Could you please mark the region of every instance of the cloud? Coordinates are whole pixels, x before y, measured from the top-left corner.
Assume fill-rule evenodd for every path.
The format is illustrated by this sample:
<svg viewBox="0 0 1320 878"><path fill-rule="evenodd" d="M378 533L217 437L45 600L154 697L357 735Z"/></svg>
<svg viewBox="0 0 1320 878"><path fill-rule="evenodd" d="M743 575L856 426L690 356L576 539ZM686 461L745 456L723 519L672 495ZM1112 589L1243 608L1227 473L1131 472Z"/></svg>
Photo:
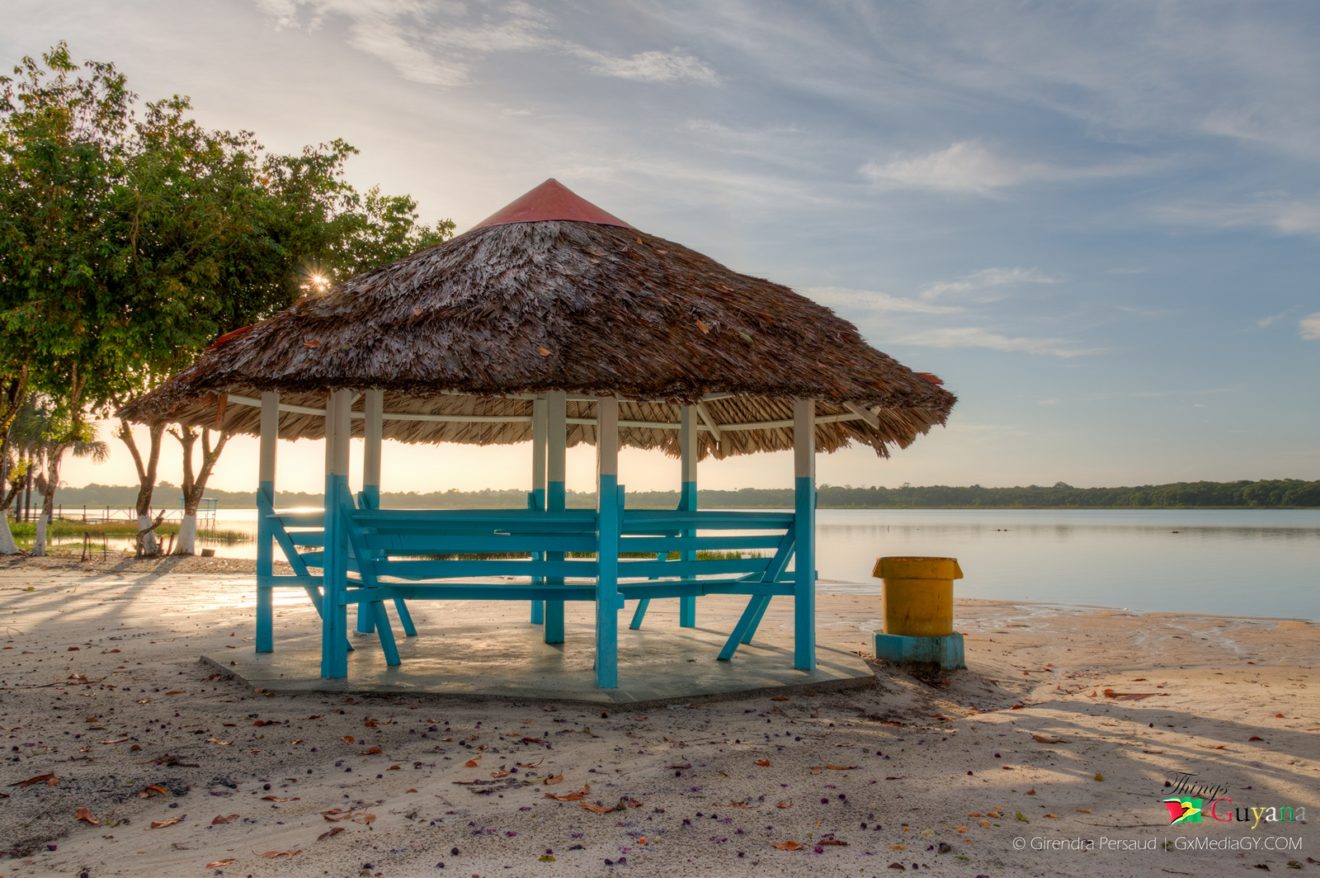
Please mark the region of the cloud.
<svg viewBox="0 0 1320 878"><path fill-rule="evenodd" d="M1293 309L1290 308L1280 312L1260 318L1255 321L1255 325L1259 328L1263 329L1268 328L1289 316Z"/></svg>
<svg viewBox="0 0 1320 878"><path fill-rule="evenodd" d="M1299 324L1299 329L1301 336L1304 340L1320 340L1320 312L1315 312L1300 319Z"/></svg>
<svg viewBox="0 0 1320 878"><path fill-rule="evenodd" d="M580 56L595 59L590 71L613 77L638 81L665 83L687 82L710 85L717 84L719 80L714 70L701 60L682 52L647 51L625 57L614 57L581 49Z"/></svg>
<svg viewBox="0 0 1320 878"><path fill-rule="evenodd" d="M1017 337L1007 336L978 327L949 327L923 330L895 339L898 343L939 348L981 348L1009 352L1023 352L1067 359L1104 353L1104 348L1086 348L1066 339L1037 337Z"/></svg>
<svg viewBox="0 0 1320 878"><path fill-rule="evenodd" d="M880 162L874 161L863 164L859 170L861 175L877 186L922 188L948 192L992 195L1001 190L1026 184L1048 182L1064 183L1092 179L1132 175L1150 170L1153 166L1150 162L1131 160L1099 165L1069 167L999 154L978 140L957 142L942 150Z"/></svg>
<svg viewBox="0 0 1320 878"><path fill-rule="evenodd" d="M931 301L947 296L966 296L972 293L1030 284L1035 285L1050 285L1062 283L1062 277L1047 274L1038 268L1010 267L991 267L976 271L954 280L935 282L923 288L919 295L924 300ZM977 297L979 301L993 301L1000 296L982 297Z"/></svg>
<svg viewBox="0 0 1320 878"><path fill-rule="evenodd" d="M255 0L257 7L275 20L278 27L299 27L304 17L307 29L318 29L328 17L345 21L350 45L392 66L405 80L451 88L466 82L474 64L486 56L503 53L542 51L562 54L589 62L589 73L637 82L715 84L720 81L713 67L686 52L649 50L627 55L608 54L557 34L555 20L549 13L518 0L495 7L482 6L476 18L464 3L426 3L419 0Z"/></svg>
<svg viewBox="0 0 1320 878"><path fill-rule="evenodd" d="M1253 228L1266 230L1285 235L1320 237L1320 199L1307 201L1288 198L1264 198L1253 201L1225 203L1191 202L1162 206L1154 212L1157 219L1173 224L1198 226L1219 229Z"/></svg>
<svg viewBox="0 0 1320 878"><path fill-rule="evenodd" d="M945 314L957 312L960 308L937 304L919 299L907 298L876 291L834 287L811 287L802 291L815 301L837 310L855 312L873 312L919 314Z"/></svg>

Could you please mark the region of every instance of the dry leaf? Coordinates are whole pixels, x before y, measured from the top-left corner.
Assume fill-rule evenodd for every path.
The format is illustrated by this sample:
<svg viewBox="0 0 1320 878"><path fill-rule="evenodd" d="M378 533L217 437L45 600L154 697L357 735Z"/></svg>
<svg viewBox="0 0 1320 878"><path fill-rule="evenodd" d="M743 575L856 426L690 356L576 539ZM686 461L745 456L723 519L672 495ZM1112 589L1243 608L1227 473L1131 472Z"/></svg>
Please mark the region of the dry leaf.
<svg viewBox="0 0 1320 878"><path fill-rule="evenodd" d="M140 798L150 798L156 796L166 796L170 795L170 790L162 785L156 784L148 786L138 794Z"/></svg>
<svg viewBox="0 0 1320 878"><path fill-rule="evenodd" d="M236 814L231 814L229 815L218 815L211 821L211 825L221 825L233 822L239 819L240 815Z"/></svg>
<svg viewBox="0 0 1320 878"><path fill-rule="evenodd" d="M383 753L383 749L379 746L372 746L361 755L378 755Z"/></svg>
<svg viewBox="0 0 1320 878"><path fill-rule="evenodd" d="M788 851L797 851L803 849L803 845L798 842L790 840L771 844L774 849Z"/></svg>
<svg viewBox="0 0 1320 878"><path fill-rule="evenodd" d="M94 826L100 825L100 821L93 815L89 808L80 805L75 811L75 820L87 823Z"/></svg>
<svg viewBox="0 0 1320 878"><path fill-rule="evenodd" d="M353 744L355 741L355 737L351 735L345 735L341 737L343 741L348 744Z"/></svg>
<svg viewBox="0 0 1320 878"><path fill-rule="evenodd" d="M1066 739L1048 734L1041 734L1033 733L1031 737L1035 742L1043 744L1052 744L1067 743Z"/></svg>
<svg viewBox="0 0 1320 878"><path fill-rule="evenodd" d="M557 774L544 777L540 781L541 784L546 785L556 785L562 783L564 779L564 774Z"/></svg>
<svg viewBox="0 0 1320 878"><path fill-rule="evenodd" d="M9 785L13 787L27 787L42 783L50 786L54 786L58 785L59 779L54 773L44 773Z"/></svg>
<svg viewBox="0 0 1320 878"><path fill-rule="evenodd" d="M792 808L793 804L791 800L779 800L776 804L777 809L787 809Z"/></svg>
<svg viewBox="0 0 1320 878"><path fill-rule="evenodd" d="M493 779L501 779L510 775L510 772L506 770L497 770L490 773L490 777Z"/></svg>
<svg viewBox="0 0 1320 878"><path fill-rule="evenodd" d="M234 858L227 858L218 860L207 863L204 868L211 869L221 868L225 866L233 864L237 860Z"/></svg>
<svg viewBox="0 0 1320 878"><path fill-rule="evenodd" d="M545 358L550 356L551 352L549 349L543 346L537 346L537 352L541 357Z"/></svg>
<svg viewBox="0 0 1320 878"><path fill-rule="evenodd" d="M849 844L845 841L831 836L820 839L816 844L823 846L846 846Z"/></svg>
<svg viewBox="0 0 1320 878"><path fill-rule="evenodd" d="M345 828L341 826L335 826L318 836L317 841L323 841L345 831Z"/></svg>
<svg viewBox="0 0 1320 878"><path fill-rule="evenodd" d="M572 792L561 794L546 793L544 798L562 801L576 801L583 800L590 792L590 788L589 784L585 784L582 788Z"/></svg>
<svg viewBox="0 0 1320 878"><path fill-rule="evenodd" d="M151 829L156 829L165 828L176 825L184 820L187 815L179 815L174 817L153 821L149 824Z"/></svg>
<svg viewBox="0 0 1320 878"><path fill-rule="evenodd" d="M481 757L477 756L466 761L464 766L468 768L473 768L478 767L479 761Z"/></svg>
<svg viewBox="0 0 1320 878"><path fill-rule="evenodd" d="M760 767L771 767L771 760L762 758L755 760L754 764Z"/></svg>
<svg viewBox="0 0 1320 878"><path fill-rule="evenodd" d="M601 804L582 801L579 805L584 809L597 814L604 814L615 810L614 808L605 806Z"/></svg>
<svg viewBox="0 0 1320 878"><path fill-rule="evenodd" d="M285 851L268 851L261 854L262 858L268 859L285 858L289 858L302 854L302 849L293 849Z"/></svg>

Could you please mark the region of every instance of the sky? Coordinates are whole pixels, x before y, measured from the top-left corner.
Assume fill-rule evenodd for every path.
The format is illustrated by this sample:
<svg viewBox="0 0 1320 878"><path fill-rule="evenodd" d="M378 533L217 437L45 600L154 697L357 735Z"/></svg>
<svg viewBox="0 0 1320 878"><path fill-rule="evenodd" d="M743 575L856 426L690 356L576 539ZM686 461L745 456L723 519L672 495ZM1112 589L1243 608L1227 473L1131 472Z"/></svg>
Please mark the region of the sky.
<svg viewBox="0 0 1320 878"><path fill-rule="evenodd" d="M253 130L271 149L288 150L342 136L362 151L349 166L353 183L416 196L426 219L453 218L461 231L550 176L637 227L702 251L737 270L790 285L855 322L870 343L916 369L939 374L960 399L949 422L886 461L856 447L819 458L818 480L831 484L1118 485L1201 479L1320 478L1320 46L1320 6L1307 2L767 2L648 0L543 3L404 0L219 0L212 2L6 0L0 54L5 67L64 38L77 58L115 61L144 99L187 93L207 126ZM530 482L530 448L405 447L388 444L384 490L513 487ZM702 464L701 483L720 488L792 484L788 455L762 455ZM305 441L281 447L280 487L314 491L321 485L321 446ZM640 490L675 486L678 463L638 452L623 455L620 480ZM232 490L255 485L255 441L237 438L225 452L212 484ZM67 484L135 482L128 454L115 440L110 464L67 463ZM570 457L570 487L589 488L594 470L589 449ZM162 455L162 477L178 482L177 446Z"/></svg>

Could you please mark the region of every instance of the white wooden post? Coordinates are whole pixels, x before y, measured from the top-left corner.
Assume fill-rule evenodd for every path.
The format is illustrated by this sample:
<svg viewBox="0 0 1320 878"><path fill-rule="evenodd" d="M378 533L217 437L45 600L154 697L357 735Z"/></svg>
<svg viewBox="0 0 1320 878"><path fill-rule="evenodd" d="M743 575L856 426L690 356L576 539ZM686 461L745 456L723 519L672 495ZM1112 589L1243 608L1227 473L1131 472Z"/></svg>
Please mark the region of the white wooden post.
<svg viewBox="0 0 1320 878"><path fill-rule="evenodd" d="M546 507L546 479L548 416L546 398L539 396L533 400L532 429L533 462L532 469L532 488L529 505L533 510L543 511ZM544 624L545 602L541 600L532 600L530 611L530 620L532 624ZM535 581L539 583L544 582L544 577L537 577Z"/></svg>
<svg viewBox="0 0 1320 878"><path fill-rule="evenodd" d="M618 399L609 397L598 400L596 433L598 460L598 571L596 593L596 678L598 688L616 688L618 684L618 615L621 603L618 587L618 558L622 511L622 490L618 484Z"/></svg>
<svg viewBox="0 0 1320 878"><path fill-rule="evenodd" d="M697 427L698 415L693 405L683 405L680 418L680 439L681 477L679 509L686 512L696 512L698 508L697 495L697 472L699 448ZM696 627L696 596L680 597L679 616L680 627L691 628ZM694 550L681 553L682 561L696 561L697 554ZM684 536L697 536L697 530L684 531Z"/></svg>
<svg viewBox="0 0 1320 878"><path fill-rule="evenodd" d="M273 537L268 516L274 514L274 489L279 419L279 393L267 391L261 394L259 465L259 480L257 496L257 512L256 583L257 587L255 648L257 653L273 652Z"/></svg>
<svg viewBox="0 0 1320 878"><path fill-rule="evenodd" d="M814 400L796 398L793 403L794 422L795 504L794 667L801 670L814 670L816 666L815 631L815 433Z"/></svg>
<svg viewBox="0 0 1320 878"><path fill-rule="evenodd" d="M364 507L377 510L380 505L380 493L383 427L384 394L382 389L369 389L364 395L362 498ZM372 633L375 627L372 610L367 604L359 603L356 612L356 632L364 634Z"/></svg>
<svg viewBox="0 0 1320 878"><path fill-rule="evenodd" d="M552 391L546 395L547 411L547 472L546 503L548 512L564 511L566 503L566 433L567 429L566 394L561 391ZM544 642L548 644L564 643L564 602L560 600L546 600L544 616ZM551 552L546 554L549 561L564 561L564 552ZM547 585L563 585L563 577L548 577Z"/></svg>

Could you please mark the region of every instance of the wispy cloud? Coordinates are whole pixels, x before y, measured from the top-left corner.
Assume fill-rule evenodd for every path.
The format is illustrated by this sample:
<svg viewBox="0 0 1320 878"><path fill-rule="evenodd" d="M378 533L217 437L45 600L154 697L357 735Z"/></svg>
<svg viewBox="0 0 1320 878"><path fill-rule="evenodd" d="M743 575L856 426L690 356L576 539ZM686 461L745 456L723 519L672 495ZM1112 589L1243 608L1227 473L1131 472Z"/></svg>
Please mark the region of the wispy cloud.
<svg viewBox="0 0 1320 878"><path fill-rule="evenodd" d="M275 19L278 26L317 28L330 18L346 22L350 45L391 65L402 78L422 84L453 87L466 83L473 65L486 56L501 53L551 51L586 61L590 73L639 82L715 85L720 81L715 69L700 59L681 50L651 50L622 55L605 52L559 34L556 21L549 13L519 0L481 9L475 16L463 2L424 3L419 0L255 0L258 7Z"/></svg>
<svg viewBox="0 0 1320 878"><path fill-rule="evenodd" d="M978 327L946 327L918 331L896 339L899 343L920 346L943 348L979 348L1010 352L1022 352L1068 359L1104 353L1105 348L1087 347L1066 339L1042 337L1009 336Z"/></svg>
<svg viewBox="0 0 1320 878"><path fill-rule="evenodd" d="M859 170L861 175L875 185L883 187L914 187L949 192L991 195L1008 188L1035 183L1065 183L1093 179L1126 176L1149 171L1152 163L1141 160L1130 160L1087 166L1065 166L1001 153L976 140L955 143L944 149L922 154L895 157L888 160L866 162Z"/></svg>
<svg viewBox="0 0 1320 878"><path fill-rule="evenodd" d="M962 297L974 297L977 301L988 302L1002 298L1002 294L985 295L986 291L1000 291L1013 287L1027 285L1052 285L1061 283L1064 278L1048 274L1036 267L990 267L973 272L956 279L932 283L923 288L919 294L921 299L931 301L951 296Z"/></svg>
<svg viewBox="0 0 1320 878"><path fill-rule="evenodd" d="M1255 321L1255 325L1259 328L1263 329L1268 328L1286 318L1292 313L1294 309L1290 308L1274 314L1259 318Z"/></svg>
<svg viewBox="0 0 1320 878"><path fill-rule="evenodd" d="M1316 312L1302 318L1299 322L1299 329L1301 336L1304 340L1320 340L1320 312Z"/></svg>
<svg viewBox="0 0 1320 878"><path fill-rule="evenodd" d="M1155 209L1155 218L1171 224L1195 226L1219 229L1236 229L1240 228L1261 229L1285 235L1297 235L1320 237L1320 199L1305 200L1278 197L1225 203L1191 202L1168 205Z"/></svg>
<svg viewBox="0 0 1320 878"><path fill-rule="evenodd" d="M884 292L836 287L811 287L802 291L814 300L839 311L857 313L869 313L938 314L949 314L963 310L957 307L937 304L921 299L896 296Z"/></svg>

